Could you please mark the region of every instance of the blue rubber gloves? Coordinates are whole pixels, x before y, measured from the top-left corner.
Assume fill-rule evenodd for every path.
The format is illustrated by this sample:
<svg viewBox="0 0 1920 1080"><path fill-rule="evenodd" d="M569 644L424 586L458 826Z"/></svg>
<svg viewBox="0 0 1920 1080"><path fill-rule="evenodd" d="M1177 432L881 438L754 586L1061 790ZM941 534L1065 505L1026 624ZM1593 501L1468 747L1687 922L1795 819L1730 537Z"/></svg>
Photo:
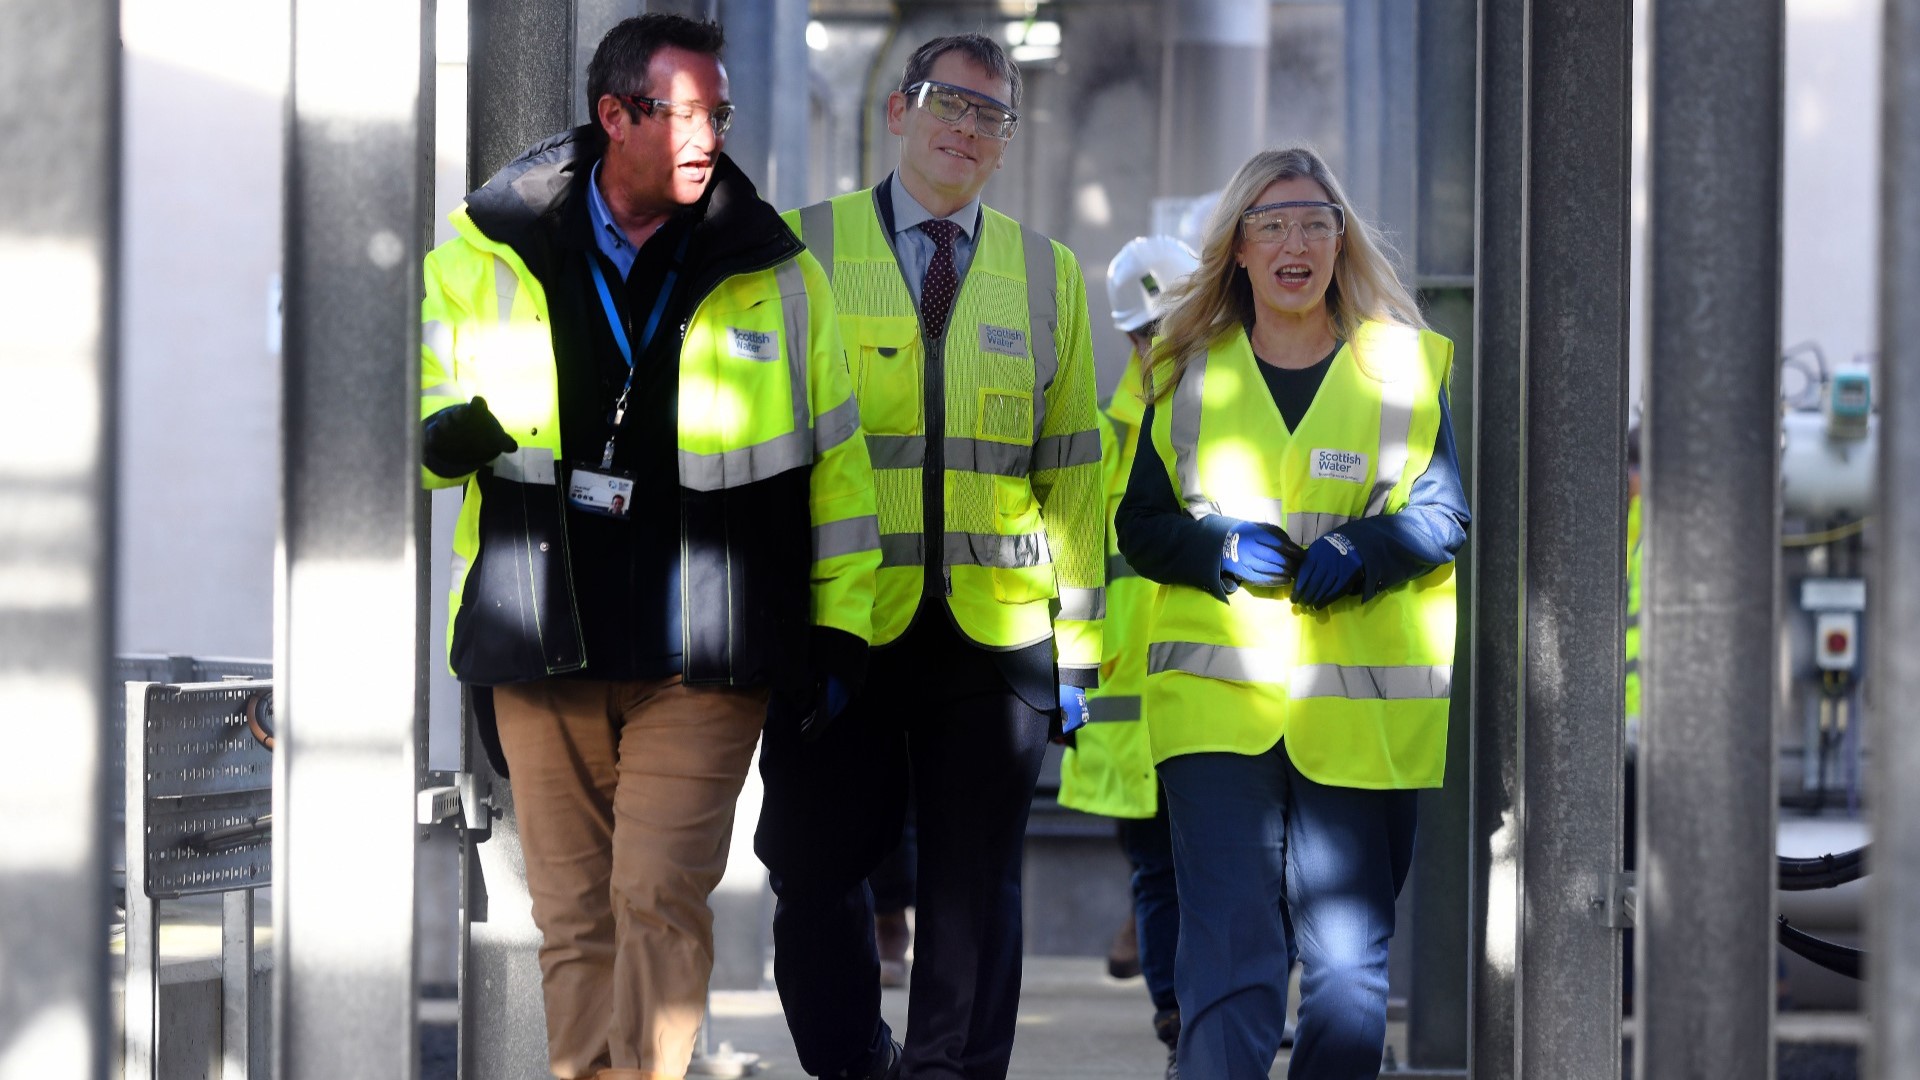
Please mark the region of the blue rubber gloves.
<svg viewBox="0 0 1920 1080"><path fill-rule="evenodd" d="M1293 580L1303 552L1281 528L1264 523L1243 521L1234 525L1226 535L1222 550L1221 575L1232 582L1261 587L1284 586Z"/></svg>
<svg viewBox="0 0 1920 1080"><path fill-rule="evenodd" d="M1349 592L1363 573L1363 562L1355 544L1338 532L1325 534L1308 547L1295 577L1292 593L1293 603L1315 609L1322 608Z"/></svg>
<svg viewBox="0 0 1920 1080"><path fill-rule="evenodd" d="M1061 718L1060 734L1063 738L1086 724L1090 718L1085 689L1077 686L1058 684L1058 700Z"/></svg>

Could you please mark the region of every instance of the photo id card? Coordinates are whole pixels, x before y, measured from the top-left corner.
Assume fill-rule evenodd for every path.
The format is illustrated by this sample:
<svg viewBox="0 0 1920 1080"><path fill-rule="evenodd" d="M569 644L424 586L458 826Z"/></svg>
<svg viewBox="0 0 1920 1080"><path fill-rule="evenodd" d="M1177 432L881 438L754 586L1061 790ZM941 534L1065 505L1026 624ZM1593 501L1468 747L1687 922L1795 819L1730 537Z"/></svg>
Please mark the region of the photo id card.
<svg viewBox="0 0 1920 1080"><path fill-rule="evenodd" d="M618 519L627 519L630 513L634 482L630 475L611 469L591 469L577 465L571 471L568 490L568 502L576 509Z"/></svg>

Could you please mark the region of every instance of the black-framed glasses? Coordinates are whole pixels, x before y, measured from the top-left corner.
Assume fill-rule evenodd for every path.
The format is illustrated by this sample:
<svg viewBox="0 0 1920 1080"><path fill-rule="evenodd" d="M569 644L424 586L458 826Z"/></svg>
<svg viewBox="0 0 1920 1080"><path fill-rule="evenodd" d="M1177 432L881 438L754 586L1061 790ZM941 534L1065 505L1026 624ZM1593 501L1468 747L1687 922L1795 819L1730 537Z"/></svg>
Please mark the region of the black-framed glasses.
<svg viewBox="0 0 1920 1080"><path fill-rule="evenodd" d="M923 80L908 87L904 92L913 103L925 109L942 122L958 123L971 111L975 115L975 132L998 139L1008 139L1013 135L1019 119L1018 114L1002 104L963 88L930 80Z"/></svg>
<svg viewBox="0 0 1920 1080"><path fill-rule="evenodd" d="M1344 210L1338 204L1320 201L1286 201L1253 207L1242 214L1241 219L1244 235L1248 242L1255 244L1276 244L1284 242L1297 225L1303 238L1307 243L1322 243L1344 233Z"/></svg>
<svg viewBox="0 0 1920 1080"><path fill-rule="evenodd" d="M663 99L653 99L634 94L620 96L646 116L663 115L674 128L681 130L691 130L704 121L712 130L716 137L724 136L730 128L735 114L735 106L728 104L712 107Z"/></svg>

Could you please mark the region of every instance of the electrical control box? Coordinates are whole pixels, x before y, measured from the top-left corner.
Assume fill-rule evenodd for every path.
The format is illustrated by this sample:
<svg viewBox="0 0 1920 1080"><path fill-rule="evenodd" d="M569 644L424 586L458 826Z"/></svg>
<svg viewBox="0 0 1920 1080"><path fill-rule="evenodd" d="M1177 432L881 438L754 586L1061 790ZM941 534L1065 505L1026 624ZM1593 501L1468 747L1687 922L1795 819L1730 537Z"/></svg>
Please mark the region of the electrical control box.
<svg viewBox="0 0 1920 1080"><path fill-rule="evenodd" d="M1859 615L1849 611L1826 611L1817 613L1815 627L1815 665L1822 671L1854 671L1858 662Z"/></svg>
<svg viewBox="0 0 1920 1080"><path fill-rule="evenodd" d="M1867 370L1844 370L1833 374L1828 390L1825 406L1828 436L1832 438L1862 438L1867 434L1872 405L1871 375Z"/></svg>

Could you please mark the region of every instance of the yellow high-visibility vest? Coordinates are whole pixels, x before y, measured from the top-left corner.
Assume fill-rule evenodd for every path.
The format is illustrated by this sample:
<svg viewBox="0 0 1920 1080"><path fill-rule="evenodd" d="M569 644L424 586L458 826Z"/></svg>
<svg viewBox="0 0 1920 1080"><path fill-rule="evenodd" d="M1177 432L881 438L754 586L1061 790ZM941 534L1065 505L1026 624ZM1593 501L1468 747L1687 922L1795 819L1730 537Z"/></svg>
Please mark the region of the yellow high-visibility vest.
<svg viewBox="0 0 1920 1080"><path fill-rule="evenodd" d="M1642 547L1642 498L1636 494L1630 497L1628 506L1626 583L1627 589L1626 626L1624 648L1624 711L1626 722L1636 726L1641 718L1642 688L1639 666L1640 648L1641 581L1643 564Z"/></svg>
<svg viewBox="0 0 1920 1080"><path fill-rule="evenodd" d="M1058 802L1075 810L1117 818L1150 818L1158 809L1157 778L1140 696L1145 681L1149 620L1158 585L1138 575L1120 554L1112 520L1125 494L1138 442L1143 411L1139 359L1132 355L1105 413L1103 452L1107 506L1107 603L1099 687L1087 694L1091 722L1079 729L1062 758Z"/></svg>
<svg viewBox="0 0 1920 1080"><path fill-rule="evenodd" d="M1292 605L1290 588L1241 587L1224 602L1192 586L1162 586L1153 617L1144 700L1155 760L1196 752L1264 753L1281 740L1297 769L1322 784L1379 789L1433 787L1442 783L1456 623L1454 575L1451 563L1364 600L1347 595L1317 612ZM1157 405L1151 439L1189 513L1198 519L1215 514L1281 526L1303 547L1356 518L1396 512L1407 505L1413 482L1427 469L1441 417L1438 398L1451 370L1452 343L1436 333L1369 323L1334 358L1310 409L1290 433L1272 400L1244 332L1226 334L1190 365L1171 395Z"/></svg>
<svg viewBox="0 0 1920 1080"><path fill-rule="evenodd" d="M1083 277L1071 251L989 208L984 210L972 260L941 338L927 341L877 206L875 189L866 189L784 214L829 273L875 476L882 557L873 616L875 646L902 635L921 606L929 545L937 548L946 608L967 638L991 649L1012 649L1054 637L1059 668L1078 669L1089 683L1098 665L1105 596L1098 408ZM936 376L944 388L943 523L923 522L923 482L928 449L925 398Z"/></svg>

